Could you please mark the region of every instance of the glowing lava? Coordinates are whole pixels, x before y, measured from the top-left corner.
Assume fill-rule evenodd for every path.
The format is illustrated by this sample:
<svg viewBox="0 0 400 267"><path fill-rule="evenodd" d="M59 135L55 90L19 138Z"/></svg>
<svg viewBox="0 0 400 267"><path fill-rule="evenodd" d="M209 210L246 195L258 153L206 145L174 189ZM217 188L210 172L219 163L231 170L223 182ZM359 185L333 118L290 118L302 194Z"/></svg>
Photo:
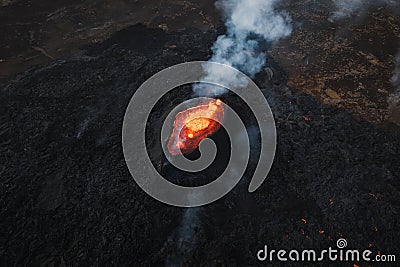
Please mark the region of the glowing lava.
<svg viewBox="0 0 400 267"><path fill-rule="evenodd" d="M196 106L185 110L177 114L175 118L173 131L169 139L168 146L168 150L171 155L184 154L190 153L198 147L200 142L205 138L217 131L219 128L224 116L224 109L221 100L217 99L218 100L211 100L207 103Z"/></svg>

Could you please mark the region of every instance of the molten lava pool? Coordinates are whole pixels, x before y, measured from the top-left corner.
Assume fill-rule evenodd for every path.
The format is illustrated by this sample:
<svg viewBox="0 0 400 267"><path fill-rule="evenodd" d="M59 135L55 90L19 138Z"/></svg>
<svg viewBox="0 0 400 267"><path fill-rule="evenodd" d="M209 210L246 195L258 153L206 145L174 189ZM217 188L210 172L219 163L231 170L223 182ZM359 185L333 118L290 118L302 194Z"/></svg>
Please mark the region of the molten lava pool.
<svg viewBox="0 0 400 267"><path fill-rule="evenodd" d="M218 130L223 119L224 115L224 109L221 100L217 99L218 100L211 100L207 103L190 108L178 113L175 118L173 131L169 139L168 146L168 150L171 155L184 154L190 153L198 147L201 141Z"/></svg>

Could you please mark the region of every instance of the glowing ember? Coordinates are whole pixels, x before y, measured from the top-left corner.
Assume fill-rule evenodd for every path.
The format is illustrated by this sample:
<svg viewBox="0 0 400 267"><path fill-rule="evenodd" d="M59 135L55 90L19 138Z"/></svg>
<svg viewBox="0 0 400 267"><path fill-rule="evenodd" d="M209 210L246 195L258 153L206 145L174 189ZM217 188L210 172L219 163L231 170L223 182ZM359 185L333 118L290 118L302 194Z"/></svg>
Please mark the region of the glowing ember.
<svg viewBox="0 0 400 267"><path fill-rule="evenodd" d="M198 147L199 144L202 140L218 130L220 126L218 121L222 121L224 116L224 109L221 100L217 99L218 100L212 100L205 104L203 104L184 110L176 115L174 123L174 128L168 143L168 150L171 155L176 155L180 153L186 154L191 152Z"/></svg>

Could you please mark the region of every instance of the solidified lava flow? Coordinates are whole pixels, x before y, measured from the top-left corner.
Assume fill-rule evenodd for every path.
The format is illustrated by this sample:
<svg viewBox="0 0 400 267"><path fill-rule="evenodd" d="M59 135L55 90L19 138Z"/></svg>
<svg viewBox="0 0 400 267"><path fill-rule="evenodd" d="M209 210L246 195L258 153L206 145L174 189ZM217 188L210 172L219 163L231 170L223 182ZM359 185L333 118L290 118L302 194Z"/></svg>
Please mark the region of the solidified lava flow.
<svg viewBox="0 0 400 267"><path fill-rule="evenodd" d="M169 153L174 156L181 153L184 154L190 153L198 147L201 141L218 130L224 117L224 109L221 100L217 99L218 100L211 100L207 103L190 108L178 113L175 118L173 131L169 139L168 148Z"/></svg>

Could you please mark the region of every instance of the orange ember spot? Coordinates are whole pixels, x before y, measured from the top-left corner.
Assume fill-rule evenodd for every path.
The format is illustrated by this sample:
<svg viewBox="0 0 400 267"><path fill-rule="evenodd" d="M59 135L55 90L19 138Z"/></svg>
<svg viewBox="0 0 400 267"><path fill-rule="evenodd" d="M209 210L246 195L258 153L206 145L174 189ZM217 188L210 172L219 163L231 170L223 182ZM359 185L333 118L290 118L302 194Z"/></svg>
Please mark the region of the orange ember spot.
<svg viewBox="0 0 400 267"><path fill-rule="evenodd" d="M206 118L196 118L185 122L185 126L191 131L195 132L198 131L203 130L209 126L210 124L210 120ZM188 136L191 135L193 136L193 134L188 134Z"/></svg>
<svg viewBox="0 0 400 267"><path fill-rule="evenodd" d="M326 232L323 230L319 230L320 235L321 234L324 234Z"/></svg>
<svg viewBox="0 0 400 267"><path fill-rule="evenodd" d="M334 201L331 199L330 198L329 203L331 206L334 204Z"/></svg>
<svg viewBox="0 0 400 267"><path fill-rule="evenodd" d="M355 264L354 263L353 267L361 267L359 265Z"/></svg>
<svg viewBox="0 0 400 267"><path fill-rule="evenodd" d="M375 225L373 229L374 232L378 232L378 229Z"/></svg>
<svg viewBox="0 0 400 267"><path fill-rule="evenodd" d="M368 246L368 248L370 248L374 246L374 243L369 243Z"/></svg>
<svg viewBox="0 0 400 267"><path fill-rule="evenodd" d="M221 100L217 99L218 100L211 100L207 103L198 105L194 107L185 110L177 114L175 118L173 131L169 139L168 146L168 150L172 156L182 153L183 154L190 153L198 147L201 141L218 130L223 119L224 115L224 109Z"/></svg>
<svg viewBox="0 0 400 267"><path fill-rule="evenodd" d="M305 225L307 222L307 220L303 218L301 220Z"/></svg>
<svg viewBox="0 0 400 267"><path fill-rule="evenodd" d="M301 234L304 235L305 233L304 229L301 229Z"/></svg>

